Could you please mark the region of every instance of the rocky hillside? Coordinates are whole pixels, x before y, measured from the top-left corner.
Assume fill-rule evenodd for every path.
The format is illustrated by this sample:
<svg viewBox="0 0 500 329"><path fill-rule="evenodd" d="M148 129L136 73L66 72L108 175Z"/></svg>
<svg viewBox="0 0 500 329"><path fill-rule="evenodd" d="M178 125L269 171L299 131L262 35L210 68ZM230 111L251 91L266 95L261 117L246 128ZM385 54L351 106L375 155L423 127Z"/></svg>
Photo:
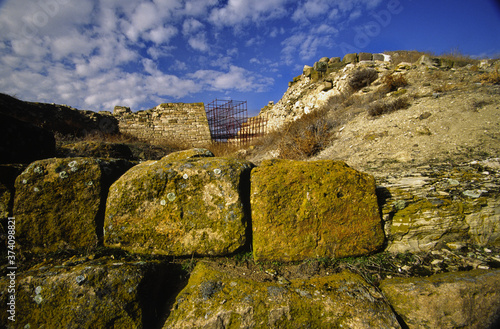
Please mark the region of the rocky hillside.
<svg viewBox="0 0 500 329"><path fill-rule="evenodd" d="M331 63L333 59L324 58L314 65L317 69L322 60L326 65L325 71L319 72L306 65L303 74L293 81L281 100L274 105L265 107L259 114L268 118L270 130L290 129L289 124L308 114L323 110L324 115L328 117L331 137L324 147L314 154L316 159L341 159L359 169L376 171L392 165L399 167L403 164L414 166L431 162L481 160L499 155L500 93L500 62L491 60L440 59L423 55L413 63L399 61L417 57L392 54L399 62L367 61L357 62L358 57L346 56L342 62ZM257 162L265 158L288 156L286 151L280 156L279 142L272 145L251 158Z"/></svg>

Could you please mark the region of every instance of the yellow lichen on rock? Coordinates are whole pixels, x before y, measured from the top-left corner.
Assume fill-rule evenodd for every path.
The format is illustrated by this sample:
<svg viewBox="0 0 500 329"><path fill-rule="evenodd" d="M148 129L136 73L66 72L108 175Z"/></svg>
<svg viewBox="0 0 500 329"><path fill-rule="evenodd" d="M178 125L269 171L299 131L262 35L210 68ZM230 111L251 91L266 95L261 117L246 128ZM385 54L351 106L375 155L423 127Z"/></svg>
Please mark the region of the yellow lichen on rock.
<svg viewBox="0 0 500 329"><path fill-rule="evenodd" d="M251 180L251 197L254 256L256 260L271 260L290 261L323 257L343 257L361 255L375 251L383 245L384 237L378 206L374 180L372 176L355 171L342 162L328 161L303 162L299 161L266 161L259 167L253 170Z"/></svg>
<svg viewBox="0 0 500 329"><path fill-rule="evenodd" d="M115 246L139 253L155 253L169 255L222 255L233 252L245 244L248 215L247 211L248 197L248 177L252 165L246 161L218 158L199 158L171 161L168 156L159 161L148 161L136 166L130 170L111 186L106 208L105 225L105 243L109 246Z"/></svg>

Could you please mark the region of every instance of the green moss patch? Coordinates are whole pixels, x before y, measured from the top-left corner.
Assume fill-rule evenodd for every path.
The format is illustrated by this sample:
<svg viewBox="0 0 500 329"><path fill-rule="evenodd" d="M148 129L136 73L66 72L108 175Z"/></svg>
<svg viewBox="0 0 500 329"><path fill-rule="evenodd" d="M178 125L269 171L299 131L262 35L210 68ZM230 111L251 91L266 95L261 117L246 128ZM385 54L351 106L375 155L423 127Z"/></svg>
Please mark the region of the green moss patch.
<svg viewBox="0 0 500 329"><path fill-rule="evenodd" d="M168 255L222 255L234 252L245 244L248 215L248 182L248 176L252 166L246 161L232 159L216 158L187 159L173 162L166 157L159 161L149 161L136 166L130 170L111 186L106 208L105 225L105 243L109 246L120 247L136 253L154 253Z"/></svg>
<svg viewBox="0 0 500 329"><path fill-rule="evenodd" d="M254 257L258 260L296 261L309 258L357 256L375 251L383 245L384 237L377 202L373 177L356 171L349 167L344 162L325 161L304 162L303 161L268 161L252 171L251 184L251 197Z"/></svg>
<svg viewBox="0 0 500 329"><path fill-rule="evenodd" d="M207 328L214 327L237 328L365 328L398 327L396 319L390 308L379 293L359 276L347 271L337 274L305 280L297 279L281 284L277 282L259 282L240 276L235 276L216 270L208 263L199 262L194 270L186 287L177 297L173 310L163 328Z"/></svg>

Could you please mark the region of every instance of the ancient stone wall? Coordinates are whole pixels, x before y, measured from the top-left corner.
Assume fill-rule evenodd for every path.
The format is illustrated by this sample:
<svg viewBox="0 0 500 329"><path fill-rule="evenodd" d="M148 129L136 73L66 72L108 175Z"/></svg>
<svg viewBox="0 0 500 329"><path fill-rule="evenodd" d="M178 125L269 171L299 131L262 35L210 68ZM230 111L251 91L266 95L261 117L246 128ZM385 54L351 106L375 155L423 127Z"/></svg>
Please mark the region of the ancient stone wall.
<svg viewBox="0 0 500 329"><path fill-rule="evenodd" d="M113 113L114 117L119 121L120 132L129 134L143 140L156 144L177 142L186 143L192 146L201 146L211 142L211 137L208 122L206 115L205 108L203 103L165 103L159 105L155 108L144 111L133 112L127 107L116 106Z"/></svg>

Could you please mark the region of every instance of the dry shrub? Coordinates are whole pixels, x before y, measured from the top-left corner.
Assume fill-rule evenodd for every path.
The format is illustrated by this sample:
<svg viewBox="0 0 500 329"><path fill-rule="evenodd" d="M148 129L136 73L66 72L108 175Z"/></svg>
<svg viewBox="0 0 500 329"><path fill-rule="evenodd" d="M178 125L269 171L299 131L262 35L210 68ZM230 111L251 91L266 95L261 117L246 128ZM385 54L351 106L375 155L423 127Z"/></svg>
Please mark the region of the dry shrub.
<svg viewBox="0 0 500 329"><path fill-rule="evenodd" d="M368 86L374 81L378 78L378 73L376 70L369 68L359 68L353 72L350 77L348 81L349 86L355 91L356 91Z"/></svg>
<svg viewBox="0 0 500 329"><path fill-rule="evenodd" d="M294 160L304 159L316 155L322 150L327 147L332 138L335 125L335 121L328 117L328 109L324 108L305 115L299 119L289 124L284 128L284 132L278 146L280 158L285 159L296 159Z"/></svg>
<svg viewBox="0 0 500 329"><path fill-rule="evenodd" d="M410 104L408 97L400 97L390 100L384 100L376 101L368 105L367 108L368 114L373 117L397 111L398 110L407 108Z"/></svg>
<svg viewBox="0 0 500 329"><path fill-rule="evenodd" d="M483 84L496 84L496 85L500 84L500 75L498 67L497 68L496 66L495 71L483 74L479 77L479 82L481 82Z"/></svg>
<svg viewBox="0 0 500 329"><path fill-rule="evenodd" d="M386 87L386 88L389 92L396 91L400 88L408 86L408 82L405 76L401 74L390 74L383 77L382 82Z"/></svg>

